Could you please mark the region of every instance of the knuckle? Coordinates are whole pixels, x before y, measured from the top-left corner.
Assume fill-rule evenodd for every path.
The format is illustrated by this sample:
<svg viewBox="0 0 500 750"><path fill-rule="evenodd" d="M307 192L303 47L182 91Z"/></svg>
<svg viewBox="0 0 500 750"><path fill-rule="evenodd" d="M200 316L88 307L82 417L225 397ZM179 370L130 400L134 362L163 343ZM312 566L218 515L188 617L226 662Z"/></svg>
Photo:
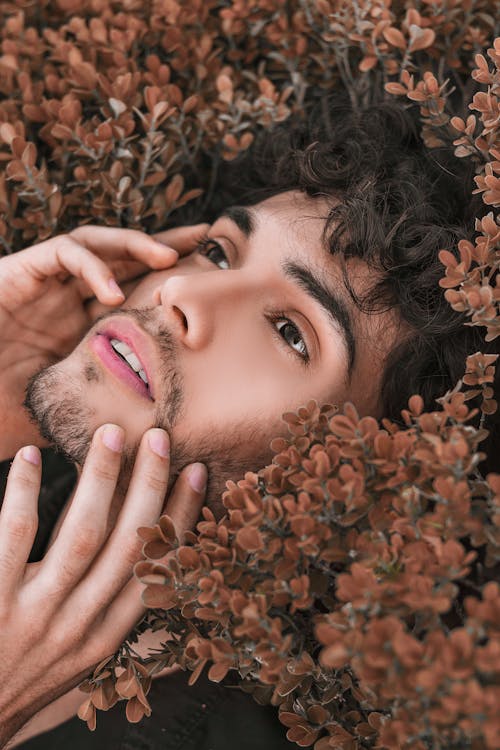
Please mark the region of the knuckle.
<svg viewBox="0 0 500 750"><path fill-rule="evenodd" d="M17 558L15 554L12 550L3 550L0 556L0 578L3 580L11 576L15 571L18 566L18 562ZM2 609L3 602L0 601L0 609Z"/></svg>
<svg viewBox="0 0 500 750"><path fill-rule="evenodd" d="M8 535L12 541L20 541L35 534L38 526L37 519L31 515L18 513L10 515L5 522Z"/></svg>
<svg viewBox="0 0 500 750"><path fill-rule="evenodd" d="M167 487L168 482L166 477L160 475L150 470L144 474L144 480L147 486L154 491L155 494L165 494Z"/></svg>
<svg viewBox="0 0 500 750"><path fill-rule="evenodd" d="M133 242L134 241L139 242L143 242L144 240L145 232L142 231L137 229L130 229L128 228L124 230Z"/></svg>
<svg viewBox="0 0 500 750"><path fill-rule="evenodd" d="M62 655L76 649L80 650L81 645L86 642L86 634L84 629L81 625L79 617L77 622L65 622L60 623L54 628L51 639L51 647L54 653Z"/></svg>
<svg viewBox="0 0 500 750"><path fill-rule="evenodd" d="M63 595L65 595L74 582L74 572L67 559L59 564L57 571L57 575L53 576L48 580L43 581L44 587L45 601L53 607L57 605Z"/></svg>
<svg viewBox="0 0 500 750"><path fill-rule="evenodd" d="M68 243L68 241L72 242L72 233L63 233L58 235L54 238L54 242L57 249L62 249L66 247Z"/></svg>
<svg viewBox="0 0 500 750"><path fill-rule="evenodd" d="M100 548L102 540L102 533L96 528L83 528L78 530L75 534L71 544L71 554L78 559L85 559L92 558L95 554L96 550Z"/></svg>
<svg viewBox="0 0 500 750"><path fill-rule="evenodd" d="M77 227L70 231L67 236L77 240L77 241L83 236L85 236L88 231L93 228L93 225L86 225L83 227Z"/></svg>
<svg viewBox="0 0 500 750"><path fill-rule="evenodd" d="M35 477L31 472L23 470L18 470L15 475L15 483L19 490L20 489L27 490L31 493L36 490L38 493L38 477Z"/></svg>
<svg viewBox="0 0 500 750"><path fill-rule="evenodd" d="M102 462L96 462L92 468L92 472L96 478L100 481L107 483L111 483L116 482L117 478L117 469L116 469L108 463Z"/></svg>

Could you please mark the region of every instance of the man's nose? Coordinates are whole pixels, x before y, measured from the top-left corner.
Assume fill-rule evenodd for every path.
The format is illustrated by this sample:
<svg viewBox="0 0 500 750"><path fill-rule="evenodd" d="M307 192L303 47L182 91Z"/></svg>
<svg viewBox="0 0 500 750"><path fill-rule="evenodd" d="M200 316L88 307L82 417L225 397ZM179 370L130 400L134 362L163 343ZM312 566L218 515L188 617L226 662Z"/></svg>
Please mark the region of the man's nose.
<svg viewBox="0 0 500 750"><path fill-rule="evenodd" d="M183 274L171 276L164 281L159 291L160 300L165 321L179 342L191 349L201 349L211 342L219 325L224 326L229 322L224 319L225 315L234 314L239 301L249 293L248 284L242 277L241 270L222 270L208 273Z"/></svg>

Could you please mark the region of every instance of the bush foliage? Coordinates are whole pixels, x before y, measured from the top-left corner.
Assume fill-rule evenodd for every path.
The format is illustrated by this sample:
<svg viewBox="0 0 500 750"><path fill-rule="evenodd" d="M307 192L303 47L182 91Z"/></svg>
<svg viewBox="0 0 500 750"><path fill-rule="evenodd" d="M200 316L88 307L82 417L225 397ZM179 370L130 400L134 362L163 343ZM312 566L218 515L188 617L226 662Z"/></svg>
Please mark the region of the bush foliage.
<svg viewBox="0 0 500 750"><path fill-rule="evenodd" d="M130 722L150 714L147 694L153 674L174 662L198 675L207 664L211 680L220 681L233 669L257 700L275 704L289 740L316 750L500 748L500 589L495 577L500 559L500 474L478 472L489 416L497 410L492 386L497 355L476 352L464 362L464 377L438 400L436 411L424 412L421 396L413 395L402 415L404 429L387 419L360 418L351 403L340 412L314 401L285 416L290 437L275 439L273 463L227 485L224 519L217 521L207 508L196 530L180 545L166 516L152 529L141 529L145 558L137 567L148 612L132 638L81 686L88 694L79 714L93 728L97 712L125 699ZM194 218L210 204L220 165L249 147L256 132L286 118L329 91L347 90L354 106L394 95L420 111L421 136L428 150L445 145L475 164L476 191L484 200L474 242L463 239L454 252L442 251L444 296L454 310L466 314L468 325L483 326L487 342L499 334L500 196L500 48L498 6L493 0L354 1L330 0L130 0L120 3L109 0L1 3L0 114L0 237L5 254L88 221L154 230L174 222L181 206ZM142 660L133 650L138 633L151 628L169 632L161 650ZM470 423L480 409L479 426Z"/></svg>

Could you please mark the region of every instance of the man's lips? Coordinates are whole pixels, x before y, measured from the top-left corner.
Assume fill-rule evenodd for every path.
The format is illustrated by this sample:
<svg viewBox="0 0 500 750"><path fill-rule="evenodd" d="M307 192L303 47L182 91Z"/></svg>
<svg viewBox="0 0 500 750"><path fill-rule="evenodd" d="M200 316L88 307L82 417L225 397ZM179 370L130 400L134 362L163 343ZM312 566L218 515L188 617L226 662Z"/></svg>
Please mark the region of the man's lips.
<svg viewBox="0 0 500 750"><path fill-rule="evenodd" d="M89 347L99 358L106 368L140 395L150 400L155 400L155 388L152 378L152 348L147 336L132 321L125 319L114 319L103 323L103 324L89 342ZM143 381L114 349L111 344L111 339L118 339L126 344L139 359L146 375L149 388Z"/></svg>

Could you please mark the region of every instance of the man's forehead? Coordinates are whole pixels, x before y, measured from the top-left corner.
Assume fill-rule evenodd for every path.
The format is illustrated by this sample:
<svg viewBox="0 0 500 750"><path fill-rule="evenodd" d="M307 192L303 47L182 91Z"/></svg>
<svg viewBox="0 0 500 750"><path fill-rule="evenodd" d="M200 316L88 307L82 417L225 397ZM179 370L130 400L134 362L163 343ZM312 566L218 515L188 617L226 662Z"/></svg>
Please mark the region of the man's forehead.
<svg viewBox="0 0 500 750"><path fill-rule="evenodd" d="M347 305L352 305L352 300L345 286L344 269L347 270L350 285L357 295L363 296L380 275L363 260L352 256L345 260L341 250L335 254L331 252L329 232L325 232L326 224L329 219L330 210L338 203L338 199L320 195L312 197L297 190L283 192L250 206L236 205L228 207L220 214L220 218L227 217L237 226L245 237L249 238L260 230L264 234L270 227L271 223L275 224L281 251L286 255L291 251L295 252L309 268L314 269L335 284L336 292L342 296ZM328 229L333 230L334 224L329 223ZM359 312L357 308L352 312L356 316Z"/></svg>
<svg viewBox="0 0 500 750"><path fill-rule="evenodd" d="M321 196L313 198L299 191L286 191L249 206L236 205L227 207L221 214L221 218L225 216L236 224L245 237L249 237L261 229L269 229L273 224L281 232L287 230L282 239L292 240L307 241L307 250L310 255L327 249L324 240L323 232L332 202Z"/></svg>

